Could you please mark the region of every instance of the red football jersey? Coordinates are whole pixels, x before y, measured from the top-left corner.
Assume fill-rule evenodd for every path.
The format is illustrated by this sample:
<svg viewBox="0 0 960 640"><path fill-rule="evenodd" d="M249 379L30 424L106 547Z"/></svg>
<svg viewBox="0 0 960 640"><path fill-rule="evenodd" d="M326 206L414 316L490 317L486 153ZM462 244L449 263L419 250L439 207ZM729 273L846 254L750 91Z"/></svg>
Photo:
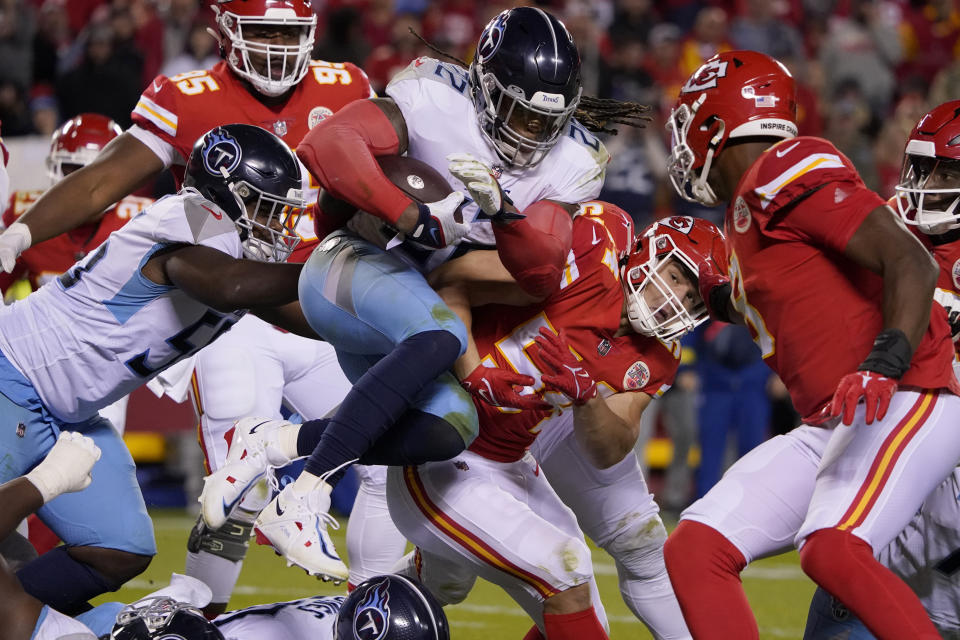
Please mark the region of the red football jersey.
<svg viewBox="0 0 960 640"><path fill-rule="evenodd" d="M882 278L843 257L848 242L869 213L886 202L865 186L850 161L827 140L810 137L783 140L766 151L743 176L727 209L725 225L735 306L743 315L767 363L784 380L796 408L807 422L816 423L828 417L820 413L832 396L841 377L856 370L869 353L875 336L882 330ZM930 324L900 385L907 387L960 389L952 370L953 351L945 313L939 305L933 305Z"/></svg>
<svg viewBox="0 0 960 640"><path fill-rule="evenodd" d="M907 226L932 254L939 268L939 273L934 298L946 311L949 317L960 313L960 239L949 242L932 243L930 236L922 232L914 225ZM960 358L960 334L954 337L955 352ZM892 207L896 207L896 195L887 202Z"/></svg>
<svg viewBox="0 0 960 640"><path fill-rule="evenodd" d="M573 221L573 241L560 290L543 303L527 307L488 305L475 310L473 325L474 338L484 362L532 376L536 380L533 391L558 408L553 411L521 411L497 408L475 398L480 427L479 434L469 449L489 459L505 462L518 460L533 441L547 419L572 405L563 394L544 391L540 378L542 367L534 341L543 325L558 332L563 328L571 346L597 381L598 391L605 396L626 391L641 391L658 398L672 384L679 362L680 348L678 343L667 343L633 333L617 337L624 300L618 262L626 252L633 237L632 221L621 209L605 203L588 203Z"/></svg>
<svg viewBox="0 0 960 640"><path fill-rule="evenodd" d="M312 61L308 73L282 104L268 106L258 100L245 83L229 69L225 62L218 63L213 69L185 72L172 77L157 76L141 97L132 113L132 121L173 146L183 159L172 167L178 186L182 181L184 166L196 140L217 125L239 123L257 125L274 133L293 148L313 126L351 101L373 96L367 76L354 64ZM312 217L304 216L297 228L302 240L290 261L305 261L316 242ZM304 195L308 203L315 200L318 187L305 170Z"/></svg>
<svg viewBox="0 0 960 640"><path fill-rule="evenodd" d="M68 270L74 263L99 246L112 233L153 202L150 198L128 196L109 209L98 223L85 225L33 246L22 253L12 273L0 273L0 289L4 292L14 282L26 276L34 290ZM18 191L11 195L9 205L2 217L3 226L7 227L23 214L43 194L42 190L32 191Z"/></svg>

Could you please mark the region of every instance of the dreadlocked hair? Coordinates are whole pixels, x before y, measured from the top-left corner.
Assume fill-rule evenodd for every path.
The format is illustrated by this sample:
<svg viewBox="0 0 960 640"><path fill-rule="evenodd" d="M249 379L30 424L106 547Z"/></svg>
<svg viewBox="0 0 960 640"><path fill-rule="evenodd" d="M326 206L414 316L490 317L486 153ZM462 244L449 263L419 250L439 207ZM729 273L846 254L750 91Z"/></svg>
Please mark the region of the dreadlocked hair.
<svg viewBox="0 0 960 640"><path fill-rule="evenodd" d="M653 118L648 114L650 107L641 103L604 98L583 95L573 116L588 130L594 133L605 133L614 135L618 133L616 129L607 127L608 123L621 124L637 128L643 128L647 122ZM466 69L470 67L468 63L442 50L428 41L412 28L408 27L409 31L428 48L439 56L447 59Z"/></svg>
<svg viewBox="0 0 960 640"><path fill-rule="evenodd" d="M590 132L617 135L617 130L606 126L609 122L639 128L644 127L646 123L652 119L648 114L650 107L640 103L588 96L581 96L580 102L573 116L585 126Z"/></svg>

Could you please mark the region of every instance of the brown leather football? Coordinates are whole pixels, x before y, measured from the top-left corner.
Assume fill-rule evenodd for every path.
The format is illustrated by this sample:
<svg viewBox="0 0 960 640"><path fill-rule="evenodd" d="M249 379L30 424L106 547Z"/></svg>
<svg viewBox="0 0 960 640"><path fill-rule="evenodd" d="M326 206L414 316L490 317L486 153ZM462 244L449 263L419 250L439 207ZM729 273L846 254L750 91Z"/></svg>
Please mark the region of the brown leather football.
<svg viewBox="0 0 960 640"><path fill-rule="evenodd" d="M381 156L377 158L381 168L388 179L412 199L420 203L427 203L441 200L453 191L443 176L437 171L424 162L407 156L390 155L392 156Z"/></svg>

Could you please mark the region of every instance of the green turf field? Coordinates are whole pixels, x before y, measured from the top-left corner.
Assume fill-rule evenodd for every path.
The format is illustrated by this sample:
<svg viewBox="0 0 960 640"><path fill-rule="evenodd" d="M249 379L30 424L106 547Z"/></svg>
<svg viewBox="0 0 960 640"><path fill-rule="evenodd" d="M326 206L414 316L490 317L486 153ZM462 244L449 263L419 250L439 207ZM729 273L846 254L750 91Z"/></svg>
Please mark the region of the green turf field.
<svg viewBox="0 0 960 640"><path fill-rule="evenodd" d="M744 574L745 587L759 622L761 638L801 638L808 604L814 588L812 582L802 574L796 553L754 563ZM286 567L284 562L269 549L253 543L230 606L236 608L252 604L292 599L312 594L335 594L343 591L305 575L302 571ZM520 640L531 624L525 614L495 586L481 580L463 604L446 609L456 640ZM184 572L185 541L194 519L177 510L153 510L159 553L147 571L115 594L100 598L98 602L113 600L132 601L166 584L172 572ZM612 560L602 551L593 548L595 568L600 589L611 623L611 637L617 639L648 639L650 635L628 610L620 597L615 569ZM339 550L345 550L342 529L331 532Z"/></svg>

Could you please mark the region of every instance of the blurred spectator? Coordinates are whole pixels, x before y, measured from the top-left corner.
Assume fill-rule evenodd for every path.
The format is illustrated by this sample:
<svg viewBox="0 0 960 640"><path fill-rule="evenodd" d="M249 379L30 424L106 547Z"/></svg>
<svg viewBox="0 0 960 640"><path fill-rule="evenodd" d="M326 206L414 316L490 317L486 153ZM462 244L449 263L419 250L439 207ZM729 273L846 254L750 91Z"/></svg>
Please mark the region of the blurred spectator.
<svg viewBox="0 0 960 640"><path fill-rule="evenodd" d="M906 14L899 21L904 53L904 61L899 70L900 78L917 77L928 83L932 81L939 70L948 66L960 57L960 11L955 0L932 0L928 2L910 2L904 8ZM959 94L953 94L949 99L956 99ZM930 104L940 104L933 100ZM898 14L893 19L901 18Z"/></svg>
<svg viewBox="0 0 960 640"><path fill-rule="evenodd" d="M638 36L625 35L622 40L614 39L611 45L611 54L601 62L598 91L601 96L620 100L633 101L656 106L659 100L660 94L645 66L646 58L646 46Z"/></svg>
<svg viewBox="0 0 960 640"><path fill-rule="evenodd" d="M928 103L932 105L938 105L957 98L960 94L960 55L958 59L953 62L939 71L934 78L929 94Z"/></svg>
<svg viewBox="0 0 960 640"><path fill-rule="evenodd" d="M470 0L446 0L431 3L422 16L422 35L433 44L453 55L465 60L470 55L484 24L477 19L476 5Z"/></svg>
<svg viewBox="0 0 960 640"><path fill-rule="evenodd" d="M424 54L434 56L410 30L421 31L420 21L415 15L407 14L396 17L393 26L393 37L391 43L375 48L362 67L369 77L372 87L378 94L382 94L387 84L394 74L403 69L414 59Z"/></svg>
<svg viewBox="0 0 960 640"><path fill-rule="evenodd" d="M873 113L878 116L885 115L894 91L894 66L900 61L902 53L899 38L894 25L887 22L883 13L872 0L851 0L849 16L834 15L829 19L827 33L821 45L819 56L825 75L825 95L833 95L843 83L854 82L858 84Z"/></svg>
<svg viewBox="0 0 960 640"><path fill-rule="evenodd" d="M698 416L701 462L696 474L696 497L701 497L718 481L726 467L728 434L736 435L736 458L740 457L768 438L771 404L767 392L767 382L772 372L764 362L746 327L713 321L695 331L693 343L696 353L696 368L700 385L700 402Z"/></svg>
<svg viewBox="0 0 960 640"><path fill-rule="evenodd" d="M614 42L621 42L636 39L643 43L648 43L650 31L660 21L650 0L623 0L617 2L613 21L608 31L611 38Z"/></svg>
<svg viewBox="0 0 960 640"><path fill-rule="evenodd" d="M733 21L729 30L729 38L735 49L746 49L759 51L776 58L802 58L804 54L802 39L798 30L790 24L779 19L775 12L776 4L768 0L744 0L742 12Z"/></svg>
<svg viewBox="0 0 960 640"><path fill-rule="evenodd" d="M109 23L112 34L112 46L114 59L119 63L126 65L131 71L136 73L142 84L144 75L144 65L145 53L139 48L136 38L136 27L130 10L122 5L111 8Z"/></svg>
<svg viewBox="0 0 960 640"><path fill-rule="evenodd" d="M98 24L89 28L84 41L85 56L79 66L66 74L58 81L56 89L62 117L66 119L83 112L101 113L113 119L124 128L131 126L130 113L141 93L141 80L139 70L118 58L113 49L113 33L108 24Z"/></svg>
<svg viewBox="0 0 960 640"><path fill-rule="evenodd" d="M169 77L189 71L200 69L210 69L220 61L218 44L211 34L207 32L208 22L201 20L196 20L191 26L183 53L168 60L161 69L160 73Z"/></svg>
<svg viewBox="0 0 960 640"><path fill-rule="evenodd" d="M348 6L333 10L327 17L326 24L323 35L319 37L313 52L314 59L318 59L336 62L350 62L362 66L370 51L370 47L363 36L361 16L357 9Z"/></svg>
<svg viewBox="0 0 960 640"><path fill-rule="evenodd" d="M601 57L608 53L609 45L606 34L597 24L591 5L580 1L572 1L567 3L565 12L562 16L564 24L570 32L579 51L581 59L581 74L583 85L583 94L588 95L597 95L601 68Z"/></svg>
<svg viewBox="0 0 960 640"><path fill-rule="evenodd" d="M141 89L145 88L159 72L163 63L164 49L164 24L156 11L152 0L113 0L112 22L114 30L116 51L122 55L132 55L134 51L141 57Z"/></svg>
<svg viewBox="0 0 960 640"><path fill-rule="evenodd" d="M873 152L872 130L873 126L871 110L861 88L861 83L849 78L837 87L828 103L825 137L834 143L853 163L867 186L877 191L879 184Z"/></svg>
<svg viewBox="0 0 960 640"><path fill-rule="evenodd" d="M3 135L7 137L32 134L33 129L24 90L19 84L10 80L1 80L0 85L0 120L3 124Z"/></svg>
<svg viewBox="0 0 960 640"><path fill-rule="evenodd" d="M665 480L660 499L662 509L672 515L678 516L681 511L691 503L693 495L693 470L688 463L690 450L698 437L697 406L699 390L699 378L693 366L695 362L695 350L685 346L682 353L680 367L673 385L660 400L663 425L671 439L673 447L673 454L665 475ZM688 343L691 336L686 336L682 342Z"/></svg>
<svg viewBox="0 0 960 640"><path fill-rule="evenodd" d="M363 20L363 37L372 48L389 43L392 35L392 24L394 17L392 0L369 0L362 14Z"/></svg>
<svg viewBox="0 0 960 640"><path fill-rule="evenodd" d="M37 21L37 27L33 40L33 82L52 85L61 69L61 62L70 48L73 38L69 28L69 20L65 6L66 0L46 0L40 8Z"/></svg>
<svg viewBox="0 0 960 640"><path fill-rule="evenodd" d="M670 23L661 23L651 30L649 38L649 49L645 64L645 68L655 84L660 90L660 96L659 105L650 105L659 111L658 116L665 122L688 75L683 73L680 66L680 48L681 32L679 28Z"/></svg>
<svg viewBox="0 0 960 640"><path fill-rule="evenodd" d="M161 18L164 22L163 37L163 52L165 65L178 56L188 52L192 35L198 20L202 20L205 26L213 26L213 15L211 10L205 8L201 15L199 0L167 0Z"/></svg>
<svg viewBox="0 0 960 640"><path fill-rule="evenodd" d="M733 48L728 39L727 33L728 27L726 10L718 7L705 7L698 12L692 33L685 38L681 47L680 60L680 69L685 76L691 76L707 59L720 52L727 51Z"/></svg>
<svg viewBox="0 0 960 640"><path fill-rule="evenodd" d="M899 181L906 143L910 133L916 124L930 109L924 91L920 89L908 92L898 101L891 117L885 119L879 135L874 146L874 154L878 184L877 191L884 199L894 196L894 188Z"/></svg>
<svg viewBox="0 0 960 640"><path fill-rule="evenodd" d="M34 85L31 93L29 103L29 110L34 133L49 139L60 123L58 105L51 85Z"/></svg>
<svg viewBox="0 0 960 640"><path fill-rule="evenodd" d="M823 136L824 124L821 105L820 94L823 84L823 80L820 65L816 60L809 60L790 58L784 58L780 61L788 68L796 80L797 94L797 122L800 136Z"/></svg>
<svg viewBox="0 0 960 640"><path fill-rule="evenodd" d="M22 0L0 0L0 72L0 81L11 81L17 84L21 91L26 91L32 83L32 63L33 53L32 44L35 26L32 8Z"/></svg>

